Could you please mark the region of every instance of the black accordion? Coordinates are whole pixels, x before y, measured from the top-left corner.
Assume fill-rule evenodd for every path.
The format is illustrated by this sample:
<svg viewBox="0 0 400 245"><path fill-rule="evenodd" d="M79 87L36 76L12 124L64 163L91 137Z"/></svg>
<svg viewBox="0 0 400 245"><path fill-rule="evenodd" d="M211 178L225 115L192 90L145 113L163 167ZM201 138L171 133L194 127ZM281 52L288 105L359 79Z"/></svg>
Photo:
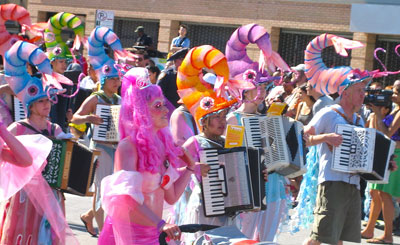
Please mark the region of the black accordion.
<svg viewBox="0 0 400 245"><path fill-rule="evenodd" d="M89 196L94 193L89 192L89 189L94 180L94 175L96 166L95 162L100 153L99 151L93 151L84 145L79 143L68 140L64 140L52 139L53 143L52 149L47 159L47 164L42 173L43 176L52 188L56 188L69 193L82 196Z"/></svg>
<svg viewBox="0 0 400 245"><path fill-rule="evenodd" d="M263 150L263 160L269 172L276 172L289 178L293 178L301 175L306 172L306 152L305 143L303 139L303 125L299 122L283 116L255 116L251 117L242 117L242 124L245 128L245 133L246 145L249 147L255 147Z"/></svg>
<svg viewBox="0 0 400 245"><path fill-rule="evenodd" d="M389 179L389 162L394 152L396 146L395 142L377 130L372 128L363 128L350 125L340 124L336 126L335 132L343 136L343 143L338 147L334 147L332 155L333 159L331 168L336 171L359 174L361 177L370 182L383 184L387 184Z"/></svg>
<svg viewBox="0 0 400 245"><path fill-rule="evenodd" d="M259 150L255 149L248 149L244 147L238 147L236 148L219 149L215 148L205 149L200 151L200 161L209 165L211 169L205 178L204 176L201 183L204 212L206 217L210 217L224 215L233 215L237 212L242 211L266 209L265 184L260 163L260 157Z"/></svg>

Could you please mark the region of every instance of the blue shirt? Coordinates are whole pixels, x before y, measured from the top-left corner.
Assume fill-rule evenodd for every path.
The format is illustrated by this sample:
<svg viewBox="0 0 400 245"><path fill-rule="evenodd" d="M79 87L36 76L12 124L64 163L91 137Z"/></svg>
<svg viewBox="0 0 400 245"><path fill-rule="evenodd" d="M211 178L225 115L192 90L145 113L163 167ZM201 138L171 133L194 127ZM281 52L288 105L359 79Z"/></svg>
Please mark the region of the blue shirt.
<svg viewBox="0 0 400 245"><path fill-rule="evenodd" d="M332 159L332 153L327 144L323 143L317 146L317 150L319 154L319 168L318 185L326 181L342 181L347 183L356 185L359 190L360 187L360 179L359 175L346 173L335 171L331 169ZM337 124L348 124L345 119L331 108L334 108L343 113L344 112L340 105L336 104L322 109L315 115L308 125L314 127L316 135L321 134L330 133L334 133ZM353 114L353 124L355 124L357 120L356 114ZM362 118L358 124L364 126L364 121L363 123Z"/></svg>
<svg viewBox="0 0 400 245"><path fill-rule="evenodd" d="M182 37L181 39L178 35L178 37L176 37L172 40L172 44L176 47L189 48L190 46L190 42L189 38L186 37L184 41L183 41L181 45L178 45L181 43Z"/></svg>

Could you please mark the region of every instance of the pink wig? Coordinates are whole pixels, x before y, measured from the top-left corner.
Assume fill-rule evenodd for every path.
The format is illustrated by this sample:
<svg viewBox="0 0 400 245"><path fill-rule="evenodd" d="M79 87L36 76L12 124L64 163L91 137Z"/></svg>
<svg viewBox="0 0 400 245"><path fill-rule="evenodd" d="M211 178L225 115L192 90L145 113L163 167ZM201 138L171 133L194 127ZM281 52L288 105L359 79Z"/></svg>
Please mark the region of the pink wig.
<svg viewBox="0 0 400 245"><path fill-rule="evenodd" d="M173 166L177 167L178 156L182 154L181 149L175 146L170 132L169 127L164 128L155 133L154 132L148 104L157 98L164 97L159 86L153 85L150 83L148 72L146 68L132 68L123 76L121 93L122 95L122 102L120 116L120 134L121 140L128 136L131 136L132 143L136 145L138 154L138 159L137 168L139 172L148 171L153 173L159 172L159 167L164 161L164 154Z"/></svg>

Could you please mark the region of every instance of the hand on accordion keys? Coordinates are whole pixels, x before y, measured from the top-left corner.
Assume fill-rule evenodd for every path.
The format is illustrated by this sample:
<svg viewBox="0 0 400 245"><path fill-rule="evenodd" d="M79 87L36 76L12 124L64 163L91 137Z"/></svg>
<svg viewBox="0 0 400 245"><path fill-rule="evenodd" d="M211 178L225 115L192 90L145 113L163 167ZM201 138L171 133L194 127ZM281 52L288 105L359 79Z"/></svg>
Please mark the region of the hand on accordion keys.
<svg viewBox="0 0 400 245"><path fill-rule="evenodd" d="M103 123L103 119L99 116L94 114L88 114L90 115L86 115L86 120L90 123L94 124L99 125L102 123Z"/></svg>
<svg viewBox="0 0 400 245"><path fill-rule="evenodd" d="M197 165L200 165L200 171L202 176L207 176L208 173L210 169L210 167L206 164L198 162L195 162L190 153L184 148L182 148L183 155L180 156L181 160L183 160L187 165L186 169L190 171L195 172L195 169Z"/></svg>

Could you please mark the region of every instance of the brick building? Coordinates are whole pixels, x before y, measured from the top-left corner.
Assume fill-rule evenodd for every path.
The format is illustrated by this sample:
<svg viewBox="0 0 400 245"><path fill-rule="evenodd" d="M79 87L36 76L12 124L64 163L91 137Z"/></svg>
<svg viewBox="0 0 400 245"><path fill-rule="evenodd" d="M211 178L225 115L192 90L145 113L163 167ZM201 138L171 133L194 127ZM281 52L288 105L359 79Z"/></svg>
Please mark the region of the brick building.
<svg viewBox="0 0 400 245"><path fill-rule="evenodd" d="M400 70L400 58L395 55L393 51L395 46L400 42L400 34L390 35L382 35L374 33L358 32L350 32L350 25L352 4L361 4L368 3L378 5L392 5L400 8L400 3L395 0L304 0L248 0L244 1L234 0L188 0L184 1L164 0L66 0L27 0L27 6L32 18L32 22L42 22L55 13L63 11L73 13L81 17L85 24L87 36L96 25L96 9L110 10L114 11L114 30L120 38L125 47L132 46L135 36L134 29L139 25L145 26L145 32L151 36L160 51L167 52L172 38L177 36L179 24L184 23L189 26L188 36L192 46L203 44L210 44L224 51L226 42L235 28L241 25L251 23L257 23L265 27L270 32L273 49L279 52L289 65L295 65L303 62L303 51L310 40L317 35L327 32L358 40L366 44L365 48L353 50L350 58L343 58L336 55L333 49L325 51L325 62L329 65L350 65L356 68L365 69L379 68L378 64L373 57L373 50L377 47L382 47L389 50L382 60L387 64L389 70ZM256 58L258 51L255 47L250 46L248 50L250 57ZM393 78L384 82L392 82Z"/></svg>

